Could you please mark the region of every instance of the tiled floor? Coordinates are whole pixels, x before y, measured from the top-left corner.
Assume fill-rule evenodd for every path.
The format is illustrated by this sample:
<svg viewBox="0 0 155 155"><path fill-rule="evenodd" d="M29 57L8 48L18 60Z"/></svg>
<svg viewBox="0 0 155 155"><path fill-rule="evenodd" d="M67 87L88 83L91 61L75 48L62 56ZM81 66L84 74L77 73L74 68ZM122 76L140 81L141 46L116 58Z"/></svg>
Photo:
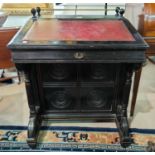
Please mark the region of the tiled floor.
<svg viewBox="0 0 155 155"><path fill-rule="evenodd" d="M136 128L146 128L155 129L155 125L154 121L155 115L155 102L154 104L155 98L155 69L155 65L154 65L147 61L147 65L143 67L142 75L140 83L139 92L136 105L134 117L129 119L131 122L131 127ZM28 121L29 114L29 110L26 96L24 83L23 83L19 85L18 84L6 85L1 85L0 88L0 94L2 98L0 102L0 125L27 125ZM115 123L65 123L65 125L74 126L75 125L82 126L103 127L115 127ZM51 125L64 125L64 123L59 123L57 124L55 123ZM129 111L130 107L130 105L128 109Z"/></svg>

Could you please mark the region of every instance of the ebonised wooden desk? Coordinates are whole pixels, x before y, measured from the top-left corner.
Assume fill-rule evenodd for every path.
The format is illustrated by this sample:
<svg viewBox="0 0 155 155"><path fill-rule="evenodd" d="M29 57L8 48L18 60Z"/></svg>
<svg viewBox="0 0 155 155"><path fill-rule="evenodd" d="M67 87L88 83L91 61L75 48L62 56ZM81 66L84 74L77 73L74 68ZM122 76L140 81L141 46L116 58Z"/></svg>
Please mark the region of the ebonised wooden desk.
<svg viewBox="0 0 155 155"><path fill-rule="evenodd" d="M78 120L109 121L115 121L119 130L121 146L126 147L132 143L132 140L129 134L129 127L127 117L127 109L132 77L133 72L139 68L145 60L145 52L147 45L132 25L124 17L116 16L94 17L89 18L83 16L83 18L65 18L61 19L51 18L40 18L34 21L30 19L26 25L22 28L9 44L8 46L12 51L13 60L21 75L24 75L25 79L28 100L30 111L30 117L28 127L28 137L27 142L33 148L36 144L40 125L43 119L74 121Z"/></svg>

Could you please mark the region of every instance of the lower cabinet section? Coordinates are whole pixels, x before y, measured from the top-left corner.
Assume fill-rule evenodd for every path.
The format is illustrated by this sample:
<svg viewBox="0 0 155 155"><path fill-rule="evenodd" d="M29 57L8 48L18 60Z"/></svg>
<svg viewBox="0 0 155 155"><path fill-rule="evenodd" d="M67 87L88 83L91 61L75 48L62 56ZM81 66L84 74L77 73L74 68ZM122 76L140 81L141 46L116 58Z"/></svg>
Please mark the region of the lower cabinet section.
<svg viewBox="0 0 155 155"><path fill-rule="evenodd" d="M114 103L114 90L113 88L109 88L91 87L83 87L77 88L79 87L71 88L44 88L45 104L45 109L47 110L61 112L85 112L95 111L99 112L106 111L111 111Z"/></svg>
<svg viewBox="0 0 155 155"><path fill-rule="evenodd" d="M42 73L42 86L44 94L45 105L45 109L51 111L55 111L59 113L66 112L95 112L112 111L115 99L114 92L116 84L117 75L119 74L118 68L119 64L114 64L116 65L110 64L98 63L94 64L86 63L80 64L76 63L72 64L66 63L68 64L62 64L64 63L59 64L53 63L55 64L41 64L40 68Z"/></svg>
<svg viewBox="0 0 155 155"><path fill-rule="evenodd" d="M62 121L69 121L73 122L78 121L88 121L92 122L97 121L109 121L107 122L115 121L117 126L119 130L120 138L120 142L123 147L129 146L133 142L129 134L129 128L127 116L127 107L131 84L133 69L133 64L122 64L124 63L116 64L101 63L91 64L84 63L62 64L50 63L48 64L33 64L26 67L25 65L26 88L29 101L30 115L29 123L28 128L28 144L33 147L36 143L37 140L38 130L41 125L42 120L48 120L61 122Z"/></svg>

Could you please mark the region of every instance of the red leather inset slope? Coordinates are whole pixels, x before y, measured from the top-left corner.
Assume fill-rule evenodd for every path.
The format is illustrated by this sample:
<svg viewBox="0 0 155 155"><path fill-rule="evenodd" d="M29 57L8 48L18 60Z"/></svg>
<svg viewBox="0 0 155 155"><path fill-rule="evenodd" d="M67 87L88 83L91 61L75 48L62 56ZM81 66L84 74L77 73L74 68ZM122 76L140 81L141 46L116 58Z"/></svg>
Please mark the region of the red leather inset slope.
<svg viewBox="0 0 155 155"><path fill-rule="evenodd" d="M23 39L25 41L135 41L134 37L131 34L123 22L124 21L116 20L41 20L34 22L34 23L27 33Z"/></svg>

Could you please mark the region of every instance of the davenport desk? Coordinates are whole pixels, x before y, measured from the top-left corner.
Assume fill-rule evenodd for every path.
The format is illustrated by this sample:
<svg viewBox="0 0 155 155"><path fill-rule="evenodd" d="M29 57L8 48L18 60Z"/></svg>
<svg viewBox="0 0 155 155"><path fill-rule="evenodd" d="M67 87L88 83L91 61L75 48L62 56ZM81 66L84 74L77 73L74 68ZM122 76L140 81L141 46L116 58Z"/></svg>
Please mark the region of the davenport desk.
<svg viewBox="0 0 155 155"><path fill-rule="evenodd" d="M37 139L42 120L48 119L56 121L64 120L69 121L112 121L116 122L120 136L120 142L123 147L129 146L132 142L129 132L129 127L127 117L127 109L132 77L133 72L139 68L145 60L145 53L147 46L139 34L126 18L119 16L107 16L100 18L87 17L79 18L41 18L34 20L30 19L22 29L16 35L8 45L8 46L12 51L13 60L22 77L24 74L25 79L30 115L28 127L28 137L27 141L29 146L33 147L37 144Z"/></svg>

